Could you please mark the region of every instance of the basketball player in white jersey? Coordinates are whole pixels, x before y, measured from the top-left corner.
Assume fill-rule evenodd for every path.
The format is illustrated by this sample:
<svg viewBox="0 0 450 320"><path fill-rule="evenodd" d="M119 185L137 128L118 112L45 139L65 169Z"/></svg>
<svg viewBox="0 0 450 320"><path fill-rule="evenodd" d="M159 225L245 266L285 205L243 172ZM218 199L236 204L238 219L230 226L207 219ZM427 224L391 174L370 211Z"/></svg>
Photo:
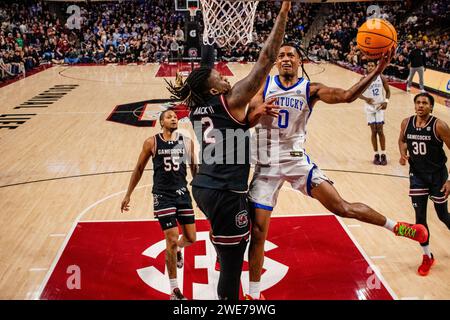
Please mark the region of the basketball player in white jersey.
<svg viewBox="0 0 450 320"><path fill-rule="evenodd" d="M250 187L249 198L254 208L249 256L250 280L250 289L246 299L265 299L260 293L260 282L264 256L264 243L267 235L271 213L276 203L279 191L284 182L288 180L293 188L320 201L328 210L339 216L358 220L387 228L399 236L404 236L420 242L427 241L427 229L422 225L414 225L402 222L396 223L362 203L350 203L341 198L332 183L312 161L305 151L303 145L306 139L306 125L315 104L319 101L331 104L349 103L357 99L390 62L393 52L383 57L373 71L348 90L337 88L331 88L319 83L310 83L308 79L298 77L298 69L301 62L301 53L294 45L286 44L280 48L276 64L279 75L268 77L265 85L250 102L248 113L248 120L251 126L255 124L257 149L255 173ZM271 116L269 111L273 112L274 104L278 105L278 116ZM267 109L266 115L261 116L261 109Z"/></svg>
<svg viewBox="0 0 450 320"><path fill-rule="evenodd" d="M367 122L371 129L371 140L375 154L373 162L376 165L387 165L385 146L386 146L385 137L383 130L384 120L384 111L387 107L391 93L387 79L383 75L379 74L375 79L359 98L365 101L365 109L367 117ZM376 63L373 61L369 61L367 65L367 74L370 74L376 67ZM378 150L377 135L379 139L381 151L381 156Z"/></svg>

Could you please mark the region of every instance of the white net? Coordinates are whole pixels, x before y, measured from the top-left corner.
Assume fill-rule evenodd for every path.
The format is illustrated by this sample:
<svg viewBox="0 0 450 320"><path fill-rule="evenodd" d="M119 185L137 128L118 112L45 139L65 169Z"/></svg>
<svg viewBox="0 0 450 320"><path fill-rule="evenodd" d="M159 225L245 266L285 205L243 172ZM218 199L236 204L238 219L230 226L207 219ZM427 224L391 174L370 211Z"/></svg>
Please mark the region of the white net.
<svg viewBox="0 0 450 320"><path fill-rule="evenodd" d="M201 7L203 15L204 24L203 43L211 45L214 43L218 44L220 47L227 46L234 48L238 45L245 45L253 41L252 33L254 20L257 6L260 1L239 1L217 0L201 0Z"/></svg>

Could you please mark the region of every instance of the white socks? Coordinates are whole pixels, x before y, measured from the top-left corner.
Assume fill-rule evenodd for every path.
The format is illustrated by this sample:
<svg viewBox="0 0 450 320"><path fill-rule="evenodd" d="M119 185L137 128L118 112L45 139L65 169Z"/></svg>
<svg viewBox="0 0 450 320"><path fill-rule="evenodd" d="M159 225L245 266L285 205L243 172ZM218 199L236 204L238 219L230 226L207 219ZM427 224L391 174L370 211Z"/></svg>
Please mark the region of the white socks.
<svg viewBox="0 0 450 320"><path fill-rule="evenodd" d="M394 231L394 228L396 224L395 222L388 218L386 218L386 222L384 226L387 229L391 231Z"/></svg>
<svg viewBox="0 0 450 320"><path fill-rule="evenodd" d="M431 256L431 252L429 246L430 245L425 245L427 246L422 246L422 248L424 252L424 254L428 255L429 258L433 257Z"/></svg>
<svg viewBox="0 0 450 320"><path fill-rule="evenodd" d="M179 287L178 286L177 278L173 278L175 279L169 279L170 283L170 292L173 292L174 289Z"/></svg>
<svg viewBox="0 0 450 320"><path fill-rule="evenodd" d="M254 282L250 281L249 284L249 295L254 299L260 299L260 282Z"/></svg>

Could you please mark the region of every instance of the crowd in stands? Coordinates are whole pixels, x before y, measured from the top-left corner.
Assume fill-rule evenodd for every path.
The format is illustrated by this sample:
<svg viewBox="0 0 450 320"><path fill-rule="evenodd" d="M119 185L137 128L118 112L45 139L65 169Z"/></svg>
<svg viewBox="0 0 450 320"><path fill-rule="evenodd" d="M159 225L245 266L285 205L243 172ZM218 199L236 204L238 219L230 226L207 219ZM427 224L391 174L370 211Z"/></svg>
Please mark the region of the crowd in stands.
<svg viewBox="0 0 450 320"><path fill-rule="evenodd" d="M386 70L386 74L403 80L407 78L409 73L408 62L408 56L412 49L417 46L424 50L427 58L427 67L450 72L449 32L442 31L442 26L448 26L449 22L446 14L449 10L450 3L445 0L428 1L402 21L399 19L405 16L404 4L400 2L380 6L381 10L381 18L388 20L395 26L399 37L399 42L396 53L391 65ZM324 27L312 40L309 45L311 54L322 60L334 61L360 71L365 64L367 59L356 46L356 36L358 27L365 21L367 14L367 5L363 3L338 3L331 5L332 9Z"/></svg>
<svg viewBox="0 0 450 320"><path fill-rule="evenodd" d="M80 28L69 29L64 19L59 18L55 11L50 10L48 3L40 0L30 0L20 3L0 1L0 80L22 74L45 63L58 64L97 63L137 63L160 62L178 58L183 54L185 40L184 29L188 14L174 10L174 2L166 0L137 0L121 2L98 2L77 3L81 9ZM406 18L403 2L396 2L382 5L381 17L391 21L397 28L400 39L398 51L392 65L386 72L404 80L408 74L408 53L417 42L422 41L427 57L427 67L442 69L448 72L450 68L449 41L449 32L438 32L439 28L448 24L448 0L429 1ZM326 4L331 8L325 25L309 43L310 54L320 59L342 63L355 68L361 68L366 60L357 48L355 40L358 26L364 22L367 16L367 3ZM255 61L264 42L273 27L279 7L278 3L271 1L260 2L254 24L254 40L251 44L233 49L218 49L218 59L229 61ZM316 16L320 5L294 2L288 22L286 39L290 40L301 41L305 36Z"/></svg>

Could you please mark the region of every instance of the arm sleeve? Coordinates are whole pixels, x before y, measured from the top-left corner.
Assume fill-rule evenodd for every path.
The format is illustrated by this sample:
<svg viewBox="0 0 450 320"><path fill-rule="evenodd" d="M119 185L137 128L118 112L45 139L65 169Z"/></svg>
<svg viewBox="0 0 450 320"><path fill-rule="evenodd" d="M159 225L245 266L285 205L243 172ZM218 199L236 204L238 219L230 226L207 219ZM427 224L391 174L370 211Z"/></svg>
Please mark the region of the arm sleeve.
<svg viewBox="0 0 450 320"><path fill-rule="evenodd" d="M214 52L214 46L212 45L206 45L202 43L201 48L201 64L202 66L206 66L212 68L214 67L214 59L215 61Z"/></svg>

